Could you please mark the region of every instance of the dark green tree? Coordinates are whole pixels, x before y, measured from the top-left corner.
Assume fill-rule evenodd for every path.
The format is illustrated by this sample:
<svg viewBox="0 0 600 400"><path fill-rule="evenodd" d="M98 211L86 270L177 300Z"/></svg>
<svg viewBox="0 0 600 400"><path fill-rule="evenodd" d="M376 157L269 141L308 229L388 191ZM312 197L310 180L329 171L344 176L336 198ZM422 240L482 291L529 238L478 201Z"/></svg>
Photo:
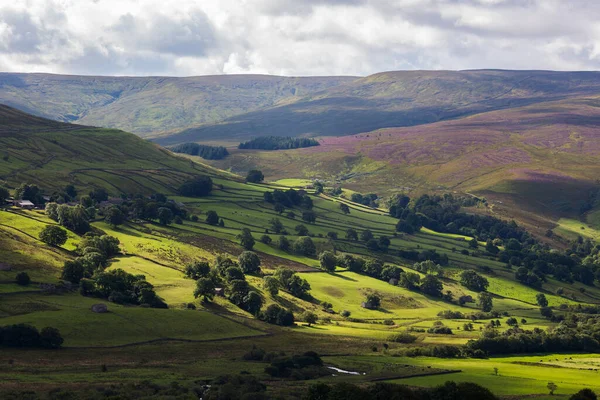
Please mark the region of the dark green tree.
<svg viewBox="0 0 600 400"><path fill-rule="evenodd" d="M493 307L493 302L492 297L489 293L485 292L483 292L479 294L478 301L479 305L484 312L488 312L492 311Z"/></svg>
<svg viewBox="0 0 600 400"><path fill-rule="evenodd" d="M51 246L61 246L66 243L68 237L66 230L58 226L54 225L46 225L40 233L40 240L47 244Z"/></svg>
<svg viewBox="0 0 600 400"><path fill-rule="evenodd" d="M206 278L201 278L197 280L196 285L196 289L195 287L194 294L195 298L202 297L204 302L212 301L214 297L215 293L215 285L213 280L205 277Z"/></svg>
<svg viewBox="0 0 600 400"><path fill-rule="evenodd" d="M252 250L255 243L255 240L252 235L250 230L248 228L244 228L240 231L242 232L237 236L240 241L240 243L244 249L248 250Z"/></svg>
<svg viewBox="0 0 600 400"><path fill-rule="evenodd" d="M15 280L18 285L23 286L28 286L31 281L30 277L29 276L26 272L21 272L17 273Z"/></svg>
<svg viewBox="0 0 600 400"><path fill-rule="evenodd" d="M336 268L337 262L337 257L332 252L328 251L324 251L319 255L319 259L321 267L325 270L330 272L334 272Z"/></svg>
<svg viewBox="0 0 600 400"><path fill-rule="evenodd" d="M163 225L167 225L171 223L173 219L173 212L168 208L164 207L160 207L159 209L158 207L158 217L159 223Z"/></svg>
<svg viewBox="0 0 600 400"><path fill-rule="evenodd" d="M124 223L125 219L125 215L123 213L118 207L114 206L108 209L105 213L105 221L109 224L115 227ZM159 217L160 219L160 214Z"/></svg>
<svg viewBox="0 0 600 400"><path fill-rule="evenodd" d="M238 263L242 270L246 274L254 274L260 272L261 260L255 252L249 251L244 251L239 255L238 259Z"/></svg>
<svg viewBox="0 0 600 400"><path fill-rule="evenodd" d="M247 175L246 177L246 181L252 183L259 183L264 181L264 177L263 173L259 170L250 170Z"/></svg>
<svg viewBox="0 0 600 400"><path fill-rule="evenodd" d="M215 225L217 225L219 221L219 217L216 211L211 211L208 211L206 215L206 223L207 223L214 226Z"/></svg>

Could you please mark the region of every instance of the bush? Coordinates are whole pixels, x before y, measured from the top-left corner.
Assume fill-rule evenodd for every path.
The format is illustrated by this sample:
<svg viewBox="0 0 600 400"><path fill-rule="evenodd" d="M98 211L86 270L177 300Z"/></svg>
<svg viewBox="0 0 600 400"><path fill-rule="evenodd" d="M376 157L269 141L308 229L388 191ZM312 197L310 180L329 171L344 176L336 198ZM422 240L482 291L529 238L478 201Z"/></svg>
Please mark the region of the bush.
<svg viewBox="0 0 600 400"><path fill-rule="evenodd" d="M12 325L0 327L0 345L7 347L29 347L52 348L58 348L62 346L63 340L59 331L55 328L49 327L43 328L41 333L33 326L25 324L18 324L16 325Z"/></svg>
<svg viewBox="0 0 600 400"><path fill-rule="evenodd" d="M417 336L411 334L407 332L404 332L396 334L390 336L388 340L392 342L401 343L406 344L413 343L417 340Z"/></svg>
<svg viewBox="0 0 600 400"><path fill-rule="evenodd" d="M31 281L29 275L25 272L21 272L17 274L15 279L17 284L22 286L26 286L29 285L30 281Z"/></svg>

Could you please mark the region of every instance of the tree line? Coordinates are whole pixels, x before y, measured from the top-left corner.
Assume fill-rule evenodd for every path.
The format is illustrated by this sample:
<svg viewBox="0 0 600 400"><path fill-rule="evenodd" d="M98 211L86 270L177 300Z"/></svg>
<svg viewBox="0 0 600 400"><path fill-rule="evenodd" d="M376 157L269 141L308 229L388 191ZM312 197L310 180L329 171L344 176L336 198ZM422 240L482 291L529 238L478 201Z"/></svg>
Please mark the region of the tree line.
<svg viewBox="0 0 600 400"><path fill-rule="evenodd" d="M292 149L316 146L320 145L317 140L310 138L302 138L278 136L261 136L239 144L238 149L251 149L274 150Z"/></svg>
<svg viewBox="0 0 600 400"><path fill-rule="evenodd" d="M219 160L224 158L230 154L224 146L218 146L202 145L195 143L183 143L172 147L171 146L170 150L176 153L181 153L201 157L208 160Z"/></svg>

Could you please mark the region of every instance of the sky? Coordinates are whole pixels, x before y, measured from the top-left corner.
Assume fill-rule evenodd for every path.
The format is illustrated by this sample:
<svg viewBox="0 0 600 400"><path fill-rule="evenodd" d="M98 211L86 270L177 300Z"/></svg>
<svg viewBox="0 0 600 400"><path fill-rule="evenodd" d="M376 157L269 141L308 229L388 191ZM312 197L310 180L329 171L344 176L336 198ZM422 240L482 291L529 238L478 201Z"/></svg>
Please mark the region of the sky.
<svg viewBox="0 0 600 400"><path fill-rule="evenodd" d="M90 75L155 75L178 76L255 73L294 76L339 75L366 75L387 70L443 69L452 70L490 68L511 69L600 70L600 1L594 0L195 0L0 0L0 72L42 72Z"/></svg>

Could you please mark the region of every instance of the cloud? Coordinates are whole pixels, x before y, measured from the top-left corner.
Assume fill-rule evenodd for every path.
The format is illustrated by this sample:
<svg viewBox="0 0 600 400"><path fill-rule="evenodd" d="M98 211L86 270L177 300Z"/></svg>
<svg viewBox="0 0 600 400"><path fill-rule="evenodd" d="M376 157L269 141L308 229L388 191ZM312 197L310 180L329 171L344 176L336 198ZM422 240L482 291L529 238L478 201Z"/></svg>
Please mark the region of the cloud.
<svg viewBox="0 0 600 400"><path fill-rule="evenodd" d="M600 3L586 0L379 0L227 0L211 1L179 0L176 7L162 0L42 0L21 2L0 0L0 68L6 71L122 75L192 75L234 73L261 73L291 75L365 75L385 70L404 69L471 69L476 68L597 70L600 63Z"/></svg>

